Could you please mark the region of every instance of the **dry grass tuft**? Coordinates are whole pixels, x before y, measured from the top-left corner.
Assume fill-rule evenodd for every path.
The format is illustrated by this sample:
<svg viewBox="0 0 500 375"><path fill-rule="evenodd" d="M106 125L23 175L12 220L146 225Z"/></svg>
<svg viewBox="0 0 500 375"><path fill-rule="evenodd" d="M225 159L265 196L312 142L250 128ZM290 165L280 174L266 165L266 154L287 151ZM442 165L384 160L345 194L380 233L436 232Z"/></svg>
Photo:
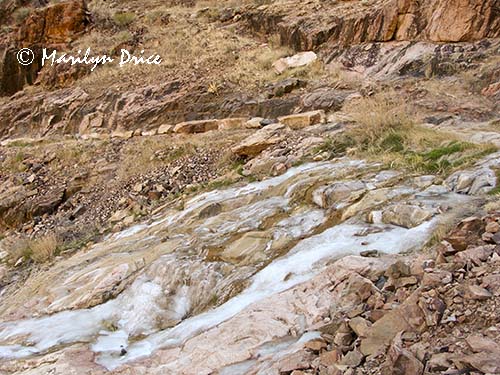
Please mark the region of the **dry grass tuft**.
<svg viewBox="0 0 500 375"><path fill-rule="evenodd" d="M358 143L368 146L375 145L391 135L401 132L410 132L414 124L408 107L405 103L398 99L398 94L394 92L381 94L367 98L363 98L348 105L347 111L355 123L351 134Z"/></svg>
<svg viewBox="0 0 500 375"><path fill-rule="evenodd" d="M485 205L485 210L489 212L494 211L500 211L500 200L497 199L490 202Z"/></svg>
<svg viewBox="0 0 500 375"><path fill-rule="evenodd" d="M39 263L43 263L48 261L52 259L56 254L59 245L57 237L54 233L50 233L41 238L31 241L30 246L31 253L30 257L34 262Z"/></svg>
<svg viewBox="0 0 500 375"><path fill-rule="evenodd" d="M37 263L44 263L54 258L58 251L59 247L59 241L57 236L53 232L37 239L32 240L25 237L8 238L2 241L2 247L7 254L7 262L10 264L16 264L21 258L25 260L31 260Z"/></svg>
<svg viewBox="0 0 500 375"><path fill-rule="evenodd" d="M400 168L419 173L447 174L457 169L471 164L478 159L496 151L496 147L489 145L478 145L462 141L453 134L437 131L421 125L417 125L411 108L399 99L399 94L392 92L388 92L352 102L345 108L355 123L342 134L327 142L317 150L321 152L329 152L331 156L346 153L371 160L381 162L392 168Z"/></svg>

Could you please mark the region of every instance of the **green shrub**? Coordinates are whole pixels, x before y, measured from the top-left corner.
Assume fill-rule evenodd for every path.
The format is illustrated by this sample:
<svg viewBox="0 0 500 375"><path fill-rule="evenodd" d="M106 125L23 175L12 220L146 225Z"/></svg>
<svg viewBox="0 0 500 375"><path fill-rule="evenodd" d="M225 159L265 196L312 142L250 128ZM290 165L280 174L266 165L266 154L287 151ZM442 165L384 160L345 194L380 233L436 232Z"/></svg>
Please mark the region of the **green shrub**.
<svg viewBox="0 0 500 375"><path fill-rule="evenodd" d="M118 12L113 15L113 21L116 25L120 27L124 27L129 25L134 21L136 17L134 13L128 12Z"/></svg>
<svg viewBox="0 0 500 375"><path fill-rule="evenodd" d="M15 10L12 15L16 23L22 23L29 15L31 11L30 9L25 7L22 7Z"/></svg>

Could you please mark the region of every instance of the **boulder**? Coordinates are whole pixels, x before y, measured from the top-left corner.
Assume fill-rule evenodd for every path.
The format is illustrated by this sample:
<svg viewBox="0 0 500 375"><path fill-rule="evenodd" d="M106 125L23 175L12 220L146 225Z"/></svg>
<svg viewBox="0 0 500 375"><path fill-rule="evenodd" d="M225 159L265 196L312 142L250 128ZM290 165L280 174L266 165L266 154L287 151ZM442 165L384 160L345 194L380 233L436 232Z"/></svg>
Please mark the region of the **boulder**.
<svg viewBox="0 0 500 375"><path fill-rule="evenodd" d="M241 117L237 118L229 118L218 120L219 124L218 123L218 128L219 130L238 129L244 128L246 123L248 119L246 118Z"/></svg>
<svg viewBox="0 0 500 375"><path fill-rule="evenodd" d="M281 74L287 70L290 69L308 65L312 63L317 60L317 54L311 51L301 52L290 57L282 58L278 60L273 63L273 67L278 74Z"/></svg>
<svg viewBox="0 0 500 375"><path fill-rule="evenodd" d="M250 264L254 262L266 260L265 252L269 246L271 239L270 235L264 232L247 232L242 237L235 241L225 248L220 257L227 262L241 265Z"/></svg>
<svg viewBox="0 0 500 375"><path fill-rule="evenodd" d="M262 124L260 123L265 119L261 117L254 117L247 121L246 122L244 126L249 129L258 129L262 128Z"/></svg>
<svg viewBox="0 0 500 375"><path fill-rule="evenodd" d="M279 117L278 120L282 123L293 129L301 129L313 125L323 123L326 121L325 111L321 110L317 110L313 111Z"/></svg>
<svg viewBox="0 0 500 375"><path fill-rule="evenodd" d="M257 155L270 146L278 143L285 139L285 125L281 124L273 124L261 129L231 149L232 152L240 156L248 156L252 157Z"/></svg>
<svg viewBox="0 0 500 375"><path fill-rule="evenodd" d="M111 133L111 138L115 138L128 139L132 138L133 134L133 132L132 130L128 131L119 131L117 130Z"/></svg>
<svg viewBox="0 0 500 375"><path fill-rule="evenodd" d="M486 225L485 231L489 233L496 233L500 231L500 224L496 222L491 222Z"/></svg>
<svg viewBox="0 0 500 375"><path fill-rule="evenodd" d="M347 204L359 198L366 190L366 185L361 181L354 180L350 181L342 181L334 183L330 185L321 187L313 192L313 202L322 208L327 208L337 203L342 203Z"/></svg>
<svg viewBox="0 0 500 375"><path fill-rule="evenodd" d="M151 129L149 130L144 130L141 132L141 136L152 136L157 135L157 129Z"/></svg>
<svg viewBox="0 0 500 375"><path fill-rule="evenodd" d="M301 99L300 107L304 110L308 110L321 109L327 111L339 111L342 107L345 100L348 96L350 94L342 91L334 90L330 88L322 88L314 91L310 93L304 95Z"/></svg>
<svg viewBox="0 0 500 375"><path fill-rule="evenodd" d="M192 134L197 133L201 133L206 132L212 130L218 130L218 120L211 119L213 120L205 120L189 121L180 123L176 125L173 130L176 133Z"/></svg>
<svg viewBox="0 0 500 375"><path fill-rule="evenodd" d="M397 204L385 209L382 213L382 221L387 224L392 224L400 226L407 228L412 228L417 226L428 220L432 217L433 213L430 211L414 205L406 204Z"/></svg>
<svg viewBox="0 0 500 375"><path fill-rule="evenodd" d="M168 134L173 132L175 126L167 124L163 124L158 128L157 133L161 135L162 134Z"/></svg>
<svg viewBox="0 0 500 375"><path fill-rule="evenodd" d="M403 347L402 338L401 339L402 334L400 332L394 339L392 344L387 354L387 359L383 366L382 371L382 375L394 375L398 374L413 375L419 375L423 373L424 367L422 363L409 351Z"/></svg>

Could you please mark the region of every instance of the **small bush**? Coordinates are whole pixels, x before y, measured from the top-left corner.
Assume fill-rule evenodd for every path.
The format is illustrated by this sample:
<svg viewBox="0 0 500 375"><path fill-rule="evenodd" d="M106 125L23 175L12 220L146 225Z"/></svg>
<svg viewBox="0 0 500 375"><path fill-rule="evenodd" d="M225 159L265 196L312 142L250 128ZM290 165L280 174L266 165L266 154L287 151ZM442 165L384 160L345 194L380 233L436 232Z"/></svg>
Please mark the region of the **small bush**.
<svg viewBox="0 0 500 375"><path fill-rule="evenodd" d="M398 100L398 93L390 92L359 100L348 105L347 110L355 123L343 133L325 143L319 151L328 151L332 157L350 152L380 161L394 167L400 167L419 173L446 174L460 167L463 167L497 150L492 145L478 145L461 141L451 134L437 131L414 123L408 106Z"/></svg>
<svg viewBox="0 0 500 375"><path fill-rule="evenodd" d="M6 251L8 255L7 258L8 263L15 264L19 259L32 260L36 263L44 263L52 259L57 253L59 246L58 237L52 233L46 235L43 237L33 240L23 237L7 239L3 241L2 246Z"/></svg>
<svg viewBox="0 0 500 375"><path fill-rule="evenodd" d="M43 237L32 241L30 245L31 252L30 257L34 262L38 263L42 263L46 262L50 260L55 256L58 249L58 241L56 235L52 233L47 235Z"/></svg>
<svg viewBox="0 0 500 375"><path fill-rule="evenodd" d="M350 133L360 146L364 148L377 147L387 147L392 148L396 143L403 143L405 134L408 134L411 130L413 123L406 105L398 100L398 93L390 93L362 99L352 104L348 110L356 125ZM399 144L395 148L401 148Z"/></svg>
<svg viewBox="0 0 500 375"><path fill-rule="evenodd" d="M113 21L117 26L121 27L125 27L129 25L134 21L136 17L134 13L128 12L118 12L113 15Z"/></svg>
<svg viewBox="0 0 500 375"><path fill-rule="evenodd" d="M496 170L496 184L497 186L489 192L489 195L500 196L500 169Z"/></svg>
<svg viewBox="0 0 500 375"><path fill-rule="evenodd" d="M19 259L24 258L26 259L29 258L29 239L22 237L15 238L7 238L2 241L1 245L1 249L7 253L7 257L6 260L8 264L15 264Z"/></svg>
<svg viewBox="0 0 500 375"><path fill-rule="evenodd" d="M30 9L25 7L22 7L15 10L12 15L16 23L19 23L17 24L24 22L29 15L31 11Z"/></svg>

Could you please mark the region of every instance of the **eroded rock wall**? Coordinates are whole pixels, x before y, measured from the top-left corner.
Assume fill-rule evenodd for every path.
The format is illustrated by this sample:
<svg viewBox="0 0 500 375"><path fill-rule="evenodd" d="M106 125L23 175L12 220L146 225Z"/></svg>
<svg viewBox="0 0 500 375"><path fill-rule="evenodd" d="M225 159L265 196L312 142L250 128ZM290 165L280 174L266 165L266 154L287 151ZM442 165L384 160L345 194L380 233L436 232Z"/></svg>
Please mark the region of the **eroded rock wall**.
<svg viewBox="0 0 500 375"><path fill-rule="evenodd" d="M64 45L71 41L84 32L90 21L85 2L81 0L77 0L55 4L55 5L34 10L19 28L17 36L0 44L0 95L11 95L22 89L25 84L33 84L42 67L41 56L41 51L44 47L49 48ZM17 62L16 55L17 51L22 48L29 48L35 52L36 59L31 65L24 67Z"/></svg>
<svg viewBox="0 0 500 375"><path fill-rule="evenodd" d="M382 2L375 1L366 6L356 5L348 8L344 5L337 7L324 7L305 15L300 12L296 14L280 11L273 7L260 7L248 13L247 18L250 27L258 33L279 34L282 44L287 45L296 50L307 50L314 49L325 43L349 45L367 42L407 41L455 42L472 41L485 38L500 37L500 9L497 1L493 0L391 0Z"/></svg>

